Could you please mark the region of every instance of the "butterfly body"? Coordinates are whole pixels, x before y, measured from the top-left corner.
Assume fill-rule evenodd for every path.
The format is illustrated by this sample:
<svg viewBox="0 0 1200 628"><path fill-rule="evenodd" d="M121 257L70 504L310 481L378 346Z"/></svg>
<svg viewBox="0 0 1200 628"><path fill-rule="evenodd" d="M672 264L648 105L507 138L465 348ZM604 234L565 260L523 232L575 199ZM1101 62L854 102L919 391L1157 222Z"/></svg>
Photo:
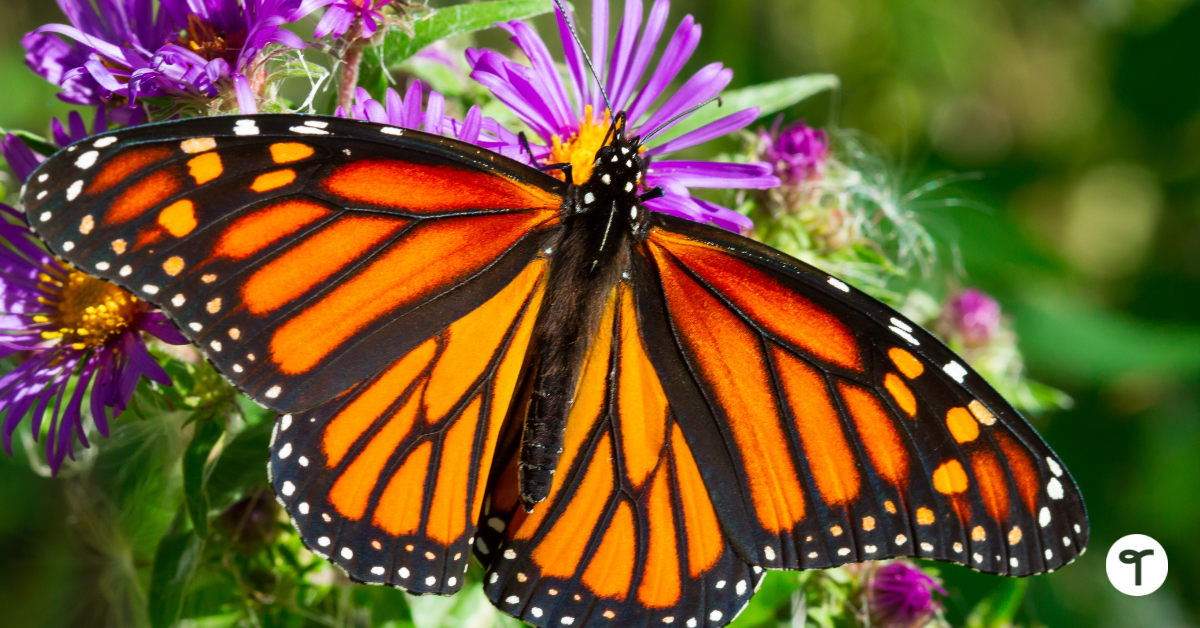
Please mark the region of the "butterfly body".
<svg viewBox="0 0 1200 628"><path fill-rule="evenodd" d="M548 302L537 328L542 331L537 341L541 348L528 413L525 418L518 475L523 506L528 510L548 496L561 447L570 406L585 353L599 321L608 296L621 277L629 277L630 245L644 235L650 215L640 206L639 185L644 165L636 138L627 138L622 131L623 116L617 118L612 129L613 139L597 153L590 177L580 186L569 185L561 209L563 229L552 249L547 291Z"/></svg>
<svg viewBox="0 0 1200 628"><path fill-rule="evenodd" d="M767 569L814 569L903 555L950 561L991 573L1021 576L1056 570L1080 555L1090 535L1082 497L1060 459L1009 404L947 347L904 316L830 275L735 233L641 210L635 188L643 163L624 156L616 138L600 150L592 177L577 186L469 144L385 125L295 114L192 119L125 129L89 138L49 158L32 174L22 198L28 221L57 256L160 307L221 373L256 401L278 412L269 465L271 484L306 545L360 581L438 595L459 591L472 553L485 565L484 591L498 608L537 626L725 626L749 600Z"/></svg>

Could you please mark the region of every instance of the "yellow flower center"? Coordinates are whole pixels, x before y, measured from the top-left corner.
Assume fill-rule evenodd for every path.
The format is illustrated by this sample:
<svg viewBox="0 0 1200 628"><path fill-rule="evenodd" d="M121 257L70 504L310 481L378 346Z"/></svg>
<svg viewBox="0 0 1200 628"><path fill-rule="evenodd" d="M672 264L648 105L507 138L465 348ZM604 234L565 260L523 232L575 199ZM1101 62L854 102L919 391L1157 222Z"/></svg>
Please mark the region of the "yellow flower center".
<svg viewBox="0 0 1200 628"><path fill-rule="evenodd" d="M78 350L97 347L129 329L147 308L147 304L115 285L73 270L64 282L45 272L39 275L44 290L58 298L57 303L51 300L42 299L43 304L50 305L53 311L49 316L34 316L35 323L51 323L58 330L41 332L44 339L62 339L62 343Z"/></svg>
<svg viewBox="0 0 1200 628"><path fill-rule="evenodd" d="M585 109L584 119L578 132L565 142L557 135L552 136L552 146L550 154L545 160L544 164L561 163L570 163L572 167L572 176L574 185L582 185L590 178L597 153L603 145L609 130L610 122L610 113L606 110L602 120L593 119L593 107L589 104ZM561 171L552 171L559 178L563 177Z"/></svg>
<svg viewBox="0 0 1200 628"><path fill-rule="evenodd" d="M187 48L209 61L223 59L234 66L245 42L246 33L243 29L232 33L225 33L218 30L215 26L205 23L196 14L188 15L188 26L182 32L178 38L178 43L183 47Z"/></svg>

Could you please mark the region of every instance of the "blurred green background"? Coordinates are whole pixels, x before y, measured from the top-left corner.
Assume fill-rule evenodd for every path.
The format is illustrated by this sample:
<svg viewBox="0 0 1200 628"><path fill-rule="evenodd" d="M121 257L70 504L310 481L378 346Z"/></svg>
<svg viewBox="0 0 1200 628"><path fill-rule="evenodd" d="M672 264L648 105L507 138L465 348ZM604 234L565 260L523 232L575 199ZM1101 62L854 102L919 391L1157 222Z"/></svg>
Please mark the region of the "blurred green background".
<svg viewBox="0 0 1200 628"><path fill-rule="evenodd" d="M980 178L942 192L965 202L923 209L923 220L947 248L946 259L961 267L961 281L996 294L1015 325L1033 377L1067 391L1076 401L1073 409L1031 419L1071 469L1087 501L1093 525L1090 552L1059 573L1033 578L1016 620L1026 625L1165 628L1200 625L1200 318L1200 53L1200 4L1185 0L890 0L675 1L672 23L689 11L704 25L704 36L692 67L719 60L736 70L733 88L810 72L834 72L844 81L841 92L812 99L787 114L821 125L855 129L880 140L892 157L897 185L913 187L946 172L978 172ZM34 475L21 456L0 456L0 625L74 625L110 595L89 545L90 530L68 511L60 483ZM0 127L46 132L48 118L68 110L52 96L56 90L24 68L20 36L41 23L64 21L53 2L5 0L0 25ZM1107 583L1104 556L1114 540L1131 533L1150 534L1166 547L1171 573L1161 591L1142 598L1123 597ZM960 626L971 606L1005 582L954 566L942 566L948 589L948 620ZM142 552L129 548L129 567L136 569Z"/></svg>

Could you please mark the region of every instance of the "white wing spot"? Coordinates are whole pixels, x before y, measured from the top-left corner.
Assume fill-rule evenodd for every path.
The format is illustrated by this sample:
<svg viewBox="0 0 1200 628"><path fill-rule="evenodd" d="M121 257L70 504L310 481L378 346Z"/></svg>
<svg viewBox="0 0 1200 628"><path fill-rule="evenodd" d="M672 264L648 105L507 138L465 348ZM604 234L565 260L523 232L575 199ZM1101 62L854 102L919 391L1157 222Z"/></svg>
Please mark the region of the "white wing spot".
<svg viewBox="0 0 1200 628"><path fill-rule="evenodd" d="M920 543L920 547L923 551L930 552L934 551L933 545L927 542Z"/></svg>
<svg viewBox="0 0 1200 628"><path fill-rule="evenodd" d="M769 560L775 560L776 556L775 552L771 546L764 546L764 553L765 557Z"/></svg>
<svg viewBox="0 0 1200 628"><path fill-rule="evenodd" d="M1064 547L1070 547L1071 543L1071 539L1065 535L1062 539L1062 540Z"/></svg>
<svg viewBox="0 0 1200 628"><path fill-rule="evenodd" d="M1057 478L1052 478L1047 485L1047 493L1053 500L1061 500L1064 496L1063 487Z"/></svg>
<svg viewBox="0 0 1200 628"><path fill-rule="evenodd" d="M125 264L119 271L119 275L123 277L127 277L131 274L132 270L131 266Z"/></svg>
<svg viewBox="0 0 1200 628"><path fill-rule="evenodd" d="M41 200L45 198L48 194L48 191L44 190L40 191L42 192L39 192L36 198L37 200Z"/></svg>
<svg viewBox="0 0 1200 628"><path fill-rule="evenodd" d="M292 447L290 443L285 443L281 448L278 455L280 459L285 459L289 457L292 451Z"/></svg>
<svg viewBox="0 0 1200 628"><path fill-rule="evenodd" d="M497 573L494 572L490 575L489 580L489 584L495 584L498 580L499 577Z"/></svg>
<svg viewBox="0 0 1200 628"><path fill-rule="evenodd" d="M171 302L173 306L177 307L181 307L185 304L186 300L185 296L182 294L178 294L173 297Z"/></svg>
<svg viewBox="0 0 1200 628"><path fill-rule="evenodd" d="M505 559L511 560L516 558L516 552L512 549L506 549L503 555Z"/></svg>
<svg viewBox="0 0 1200 628"><path fill-rule="evenodd" d="M435 585L436 581L436 577L432 576L428 576L425 581L426 585L431 586Z"/></svg>
<svg viewBox="0 0 1200 628"><path fill-rule="evenodd" d="M719 621L722 617L721 611L717 610L713 610L710 614L711 621L715 622Z"/></svg>
<svg viewBox="0 0 1200 628"><path fill-rule="evenodd" d="M385 568L381 566L376 566L371 569L371 573L374 575L381 576L385 573Z"/></svg>
<svg viewBox="0 0 1200 628"><path fill-rule="evenodd" d="M110 263L102 261L95 264L95 268L100 271L107 271L110 267Z"/></svg>
<svg viewBox="0 0 1200 628"><path fill-rule="evenodd" d="M353 558L353 551L349 548L344 547L341 551L341 556L345 559L349 560L349 559Z"/></svg>
<svg viewBox="0 0 1200 628"><path fill-rule="evenodd" d="M317 135L327 135L330 133L322 129L316 128L309 126L293 126L288 129L294 133L300 134Z"/></svg>
<svg viewBox="0 0 1200 628"><path fill-rule="evenodd" d="M1048 507L1044 507L1040 510L1039 517L1039 523L1041 527L1047 527L1051 521L1051 513Z"/></svg>
<svg viewBox="0 0 1200 628"><path fill-rule="evenodd" d="M45 173L42 174L37 177L37 183L43 183L47 180L48 180L49 175Z"/></svg>
<svg viewBox="0 0 1200 628"><path fill-rule="evenodd" d="M493 517L488 520L488 526L495 530L497 532L503 532L505 529L505 523L503 520L496 517Z"/></svg>
<svg viewBox="0 0 1200 628"><path fill-rule="evenodd" d="M514 605L519 603L520 599L516 596L514 595L506 598L505 601L506 603Z"/></svg>
<svg viewBox="0 0 1200 628"><path fill-rule="evenodd" d="M51 212L47 211L43 211L39 216L39 220L42 222L46 222L50 220L52 216Z"/></svg>
<svg viewBox="0 0 1200 628"><path fill-rule="evenodd" d="M278 397L281 392L281 386L273 386L265 393L266 397L274 399Z"/></svg>
<svg viewBox="0 0 1200 628"><path fill-rule="evenodd" d="M952 547L954 552L958 553L962 553L963 549L963 545L959 542L955 542Z"/></svg>
<svg viewBox="0 0 1200 628"><path fill-rule="evenodd" d="M306 456L301 456L298 460L299 464L303 467L307 467L309 465L309 461Z"/></svg>
<svg viewBox="0 0 1200 628"><path fill-rule="evenodd" d="M222 344L218 341L215 340L210 342L210 346L214 351L219 352L222 350Z"/></svg>
<svg viewBox="0 0 1200 628"><path fill-rule="evenodd" d="M328 122L316 120L309 120L304 122L304 125L315 128L323 129L328 127Z"/></svg>
<svg viewBox="0 0 1200 628"><path fill-rule="evenodd" d="M595 197L593 193L587 192L584 196L584 204L591 204L595 201Z"/></svg>
<svg viewBox="0 0 1200 628"><path fill-rule="evenodd" d="M475 538L475 544L476 548L483 554L486 555L490 554L490 550L482 538Z"/></svg>
<svg viewBox="0 0 1200 628"><path fill-rule="evenodd" d="M913 328L909 325L902 321L894 317L890 318L890 323L895 326L900 328L908 332L912 332Z"/></svg>
<svg viewBox="0 0 1200 628"><path fill-rule="evenodd" d="M281 417L281 431L286 431L291 426L293 418L291 414L286 414Z"/></svg>
<svg viewBox="0 0 1200 628"><path fill-rule="evenodd" d="M405 567L403 567L398 570L398 575L402 578L408 578L411 572Z"/></svg>
<svg viewBox="0 0 1200 628"><path fill-rule="evenodd" d="M1046 561L1047 560L1051 560L1053 557L1053 553L1051 549L1046 549L1044 553Z"/></svg>
<svg viewBox="0 0 1200 628"><path fill-rule="evenodd" d="M906 340L908 342L913 345L919 346L920 342L909 332L895 326L889 326L889 329Z"/></svg>
<svg viewBox="0 0 1200 628"><path fill-rule="evenodd" d="M632 191L633 187L633 183L631 182L626 182L624 189L627 193L628 192Z"/></svg>
<svg viewBox="0 0 1200 628"><path fill-rule="evenodd" d="M310 510L309 504L306 502L302 502L298 507L301 514L307 515Z"/></svg>
<svg viewBox="0 0 1200 628"><path fill-rule="evenodd" d="M71 241L67 241L63 243L62 248L65 252L71 251L76 245Z"/></svg>
<svg viewBox="0 0 1200 628"><path fill-rule="evenodd" d="M381 133L396 136L400 136L404 133L403 129L395 127L387 126L380 129Z"/></svg>
<svg viewBox="0 0 1200 628"><path fill-rule="evenodd" d="M900 534L895 537L895 542L897 546L902 545L907 542L907 538L904 534Z"/></svg>
<svg viewBox="0 0 1200 628"><path fill-rule="evenodd" d="M877 546L873 545L868 545L864 547L865 552L867 553L874 553L878 550Z"/></svg>
<svg viewBox="0 0 1200 628"><path fill-rule="evenodd" d="M828 277L828 283L838 289L844 292L849 293L850 289L848 285L842 281L838 279L833 277Z"/></svg>
<svg viewBox="0 0 1200 628"><path fill-rule="evenodd" d="M697 622L695 618L691 618L687 620L686 625L690 628L694 628L697 624Z"/></svg>
<svg viewBox="0 0 1200 628"><path fill-rule="evenodd" d="M1081 528L1079 524L1074 524L1074 530L1077 534L1081 533Z"/></svg>
<svg viewBox="0 0 1200 628"><path fill-rule="evenodd" d="M281 488L281 492L286 496L290 496L294 494L296 486L290 481L285 481Z"/></svg>
<svg viewBox="0 0 1200 628"><path fill-rule="evenodd" d="M569 616L565 616L559 621L564 625L572 625L574 622L574 618Z"/></svg>
<svg viewBox="0 0 1200 628"><path fill-rule="evenodd" d="M103 148L111 145L117 141L117 137L113 136L110 136L99 139L95 142L94 142L93 146L97 148ZM47 175L41 175L44 177Z"/></svg>
<svg viewBox="0 0 1200 628"><path fill-rule="evenodd" d="M539 607L531 607L531 615L537 618L540 618L544 612Z"/></svg>
<svg viewBox="0 0 1200 628"><path fill-rule="evenodd" d="M726 585L726 581L725 580L721 580L716 583L715 588L719 589L723 589Z"/></svg>
<svg viewBox="0 0 1200 628"><path fill-rule="evenodd" d="M976 563L982 563L983 559L982 555L978 553L974 553L973 555L973 559L974 559Z"/></svg>
<svg viewBox="0 0 1200 628"><path fill-rule="evenodd" d="M606 174L601 177L602 182L607 185L611 183L611 177L607 174Z"/></svg>
<svg viewBox="0 0 1200 628"><path fill-rule="evenodd" d="M457 582L457 578L455 577L450 577L447 581L447 586L451 587L455 586Z"/></svg>
<svg viewBox="0 0 1200 628"><path fill-rule="evenodd" d="M235 134L239 136L258 135L259 131L254 120L250 119L245 119L236 121L234 129Z"/></svg>
<svg viewBox="0 0 1200 628"><path fill-rule="evenodd" d="M194 332L198 332L202 330L202 326L201 324L196 322L191 322L193 323L189 323L189 328L193 330Z"/></svg>
<svg viewBox="0 0 1200 628"><path fill-rule="evenodd" d="M235 364L232 366L232 370L236 373L240 373L244 372L244 368L239 364Z"/></svg>
<svg viewBox="0 0 1200 628"><path fill-rule="evenodd" d="M151 295L155 295L159 292L159 288L151 284L145 284L142 288L143 292Z"/></svg>
<svg viewBox="0 0 1200 628"><path fill-rule="evenodd" d="M963 383L964 379L968 372L961 364L956 361L952 361L943 366L943 371L959 383Z"/></svg>
<svg viewBox="0 0 1200 628"><path fill-rule="evenodd" d="M318 544L323 547L328 547L332 541L328 538L330 537L323 536L318 539Z"/></svg>
<svg viewBox="0 0 1200 628"><path fill-rule="evenodd" d="M98 151L89 151L80 155L75 162L75 166L80 169L87 169L95 164L99 156Z"/></svg>
<svg viewBox="0 0 1200 628"><path fill-rule="evenodd" d="M851 553L849 548L841 548L836 552L840 556L845 556Z"/></svg>
<svg viewBox="0 0 1200 628"><path fill-rule="evenodd" d="M1063 473L1061 466L1051 457L1047 457L1046 460L1049 467L1053 474L1057 477L1061 477Z"/></svg>
<svg viewBox="0 0 1200 628"><path fill-rule="evenodd" d="M818 555L817 552L813 551L808 554L809 559L816 559Z"/></svg>
<svg viewBox="0 0 1200 628"><path fill-rule="evenodd" d="M735 586L735 590L737 595L741 596L746 592L747 588L747 584L746 580L740 580Z"/></svg>
<svg viewBox="0 0 1200 628"><path fill-rule="evenodd" d="M1010 567L1014 568L1018 567L1019 563L1018 559L1016 557L1012 557L1009 561Z"/></svg>

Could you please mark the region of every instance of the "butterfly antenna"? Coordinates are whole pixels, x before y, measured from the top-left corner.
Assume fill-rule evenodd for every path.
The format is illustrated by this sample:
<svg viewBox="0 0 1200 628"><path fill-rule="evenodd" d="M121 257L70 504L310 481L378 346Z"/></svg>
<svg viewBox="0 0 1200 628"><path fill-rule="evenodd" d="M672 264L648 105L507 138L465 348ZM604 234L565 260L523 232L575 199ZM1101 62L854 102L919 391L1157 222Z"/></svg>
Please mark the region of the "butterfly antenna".
<svg viewBox="0 0 1200 628"><path fill-rule="evenodd" d="M602 82L590 58L575 29L574 23L561 0L554 0L554 4L562 14L571 35L578 47L588 68L596 82L608 112L612 112L613 108L605 90ZM592 36L597 36L594 32Z"/></svg>
<svg viewBox="0 0 1200 628"><path fill-rule="evenodd" d="M716 96L696 105L689 109L674 116L643 136L641 139L642 144L648 143L652 137L671 126L677 121L690 115L696 111L716 101L719 107L723 104L720 96Z"/></svg>

